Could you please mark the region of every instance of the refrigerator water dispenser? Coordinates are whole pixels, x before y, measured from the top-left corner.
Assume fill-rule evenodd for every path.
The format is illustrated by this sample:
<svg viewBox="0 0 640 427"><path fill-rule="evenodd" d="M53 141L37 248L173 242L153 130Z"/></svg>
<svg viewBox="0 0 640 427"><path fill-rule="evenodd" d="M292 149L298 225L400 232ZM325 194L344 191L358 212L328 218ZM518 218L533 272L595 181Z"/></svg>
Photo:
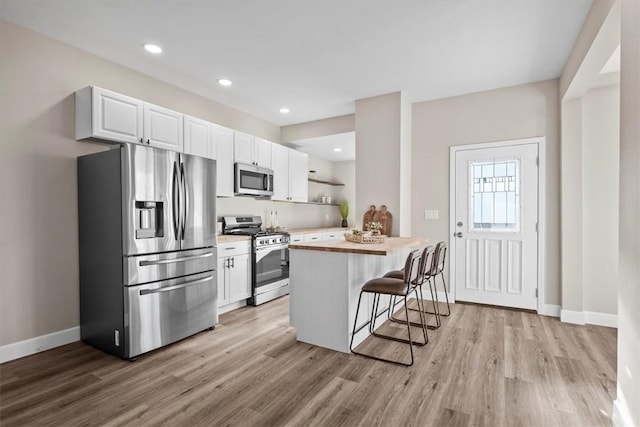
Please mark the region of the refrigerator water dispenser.
<svg viewBox="0 0 640 427"><path fill-rule="evenodd" d="M164 216L163 207L163 202L149 201L135 201L136 225L135 235L137 239L164 237L163 226L163 220Z"/></svg>

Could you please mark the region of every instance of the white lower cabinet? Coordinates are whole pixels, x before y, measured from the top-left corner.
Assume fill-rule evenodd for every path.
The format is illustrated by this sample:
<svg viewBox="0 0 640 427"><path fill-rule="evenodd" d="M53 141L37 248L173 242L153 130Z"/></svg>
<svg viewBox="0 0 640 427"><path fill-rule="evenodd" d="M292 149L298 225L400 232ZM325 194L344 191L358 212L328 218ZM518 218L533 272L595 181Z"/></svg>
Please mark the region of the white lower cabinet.
<svg viewBox="0 0 640 427"><path fill-rule="evenodd" d="M331 231L327 232L323 232L322 235L322 240L343 240L344 231Z"/></svg>
<svg viewBox="0 0 640 427"><path fill-rule="evenodd" d="M223 307L233 303L241 302L251 296L251 273L250 246L249 242L232 242L218 245L217 273L218 285L218 307Z"/></svg>
<svg viewBox="0 0 640 427"><path fill-rule="evenodd" d="M308 242L319 241L323 240L323 236L322 233L310 233L308 234L304 234L303 237L303 242Z"/></svg>

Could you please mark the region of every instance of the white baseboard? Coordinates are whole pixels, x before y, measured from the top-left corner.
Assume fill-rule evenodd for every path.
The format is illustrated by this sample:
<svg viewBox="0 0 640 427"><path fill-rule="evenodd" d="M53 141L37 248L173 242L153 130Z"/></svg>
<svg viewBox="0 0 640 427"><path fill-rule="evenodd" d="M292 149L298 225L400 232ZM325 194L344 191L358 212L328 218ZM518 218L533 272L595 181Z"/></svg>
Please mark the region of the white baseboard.
<svg viewBox="0 0 640 427"><path fill-rule="evenodd" d="M80 328L78 326L71 328L44 335L2 346L0 346L0 363L2 363L30 355L53 348L75 342L80 340Z"/></svg>
<svg viewBox="0 0 640 427"><path fill-rule="evenodd" d="M561 306L552 304L543 304L540 311L538 311L538 314L541 315L555 317L561 317Z"/></svg>
<svg viewBox="0 0 640 427"><path fill-rule="evenodd" d="M581 325L588 324L608 327L617 328L617 314L612 314L595 312L585 311L575 311L562 309L560 317L562 322L567 323L571 323Z"/></svg>
<svg viewBox="0 0 640 427"><path fill-rule="evenodd" d="M581 325L585 324L584 312L580 311L575 311L562 309L560 317L561 322L565 323L569 323Z"/></svg>
<svg viewBox="0 0 640 427"><path fill-rule="evenodd" d="M621 392L618 386L617 399L613 402L612 421L613 426L618 427L634 427L635 425L631 417L631 413L626 403L624 396Z"/></svg>

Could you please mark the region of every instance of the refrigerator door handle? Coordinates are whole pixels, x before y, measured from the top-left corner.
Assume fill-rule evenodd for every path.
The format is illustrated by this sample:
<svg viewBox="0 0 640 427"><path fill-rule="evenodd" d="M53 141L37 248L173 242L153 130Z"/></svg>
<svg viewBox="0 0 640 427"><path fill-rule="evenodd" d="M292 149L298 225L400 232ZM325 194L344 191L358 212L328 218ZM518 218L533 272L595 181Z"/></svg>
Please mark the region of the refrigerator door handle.
<svg viewBox="0 0 640 427"><path fill-rule="evenodd" d="M179 240L179 223L180 219L179 216L180 214L179 209L180 199L180 190L178 180L178 173L177 162L174 161L173 167L172 182L172 202L173 224L173 228L175 240Z"/></svg>
<svg viewBox="0 0 640 427"><path fill-rule="evenodd" d="M176 263L183 262L200 259L211 257L214 255L210 252L204 254L198 255L179 258L169 259L157 260L155 261L143 260L139 262L139 266L161 265L166 264Z"/></svg>
<svg viewBox="0 0 640 427"><path fill-rule="evenodd" d="M182 195L183 211L181 229L181 239L184 240L187 217L187 214L189 210L189 198L188 193L186 171L185 173L184 163L181 162L180 167L181 171L182 187Z"/></svg>
<svg viewBox="0 0 640 427"><path fill-rule="evenodd" d="M167 292L175 290L210 281L214 276L210 275L204 278L191 281L185 282L181 284L172 286L155 289L143 289L139 291L140 295L145 295L164 292Z"/></svg>

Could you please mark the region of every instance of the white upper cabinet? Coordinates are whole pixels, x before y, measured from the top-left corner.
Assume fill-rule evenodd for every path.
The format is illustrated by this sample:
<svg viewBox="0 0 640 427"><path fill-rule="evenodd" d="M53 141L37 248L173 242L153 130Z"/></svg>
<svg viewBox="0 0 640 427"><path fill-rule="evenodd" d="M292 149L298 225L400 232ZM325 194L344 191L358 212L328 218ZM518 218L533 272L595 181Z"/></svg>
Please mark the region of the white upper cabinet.
<svg viewBox="0 0 640 427"><path fill-rule="evenodd" d="M234 130L215 124L211 124L212 139L216 150L217 176L217 195L230 197L234 196Z"/></svg>
<svg viewBox="0 0 640 427"><path fill-rule="evenodd" d="M76 92L76 139L78 140L92 137L120 142L135 143L141 143L143 136L143 101L93 86L89 86Z"/></svg>
<svg viewBox="0 0 640 427"><path fill-rule="evenodd" d="M145 102L144 105L144 112L143 141L147 144L156 147L174 151L183 152L183 114Z"/></svg>
<svg viewBox="0 0 640 427"><path fill-rule="evenodd" d="M289 149L279 144L272 144L271 146L272 168L274 172L274 193L272 197L273 200L289 200Z"/></svg>
<svg viewBox="0 0 640 427"><path fill-rule="evenodd" d="M240 163L251 164L255 164L254 159L253 152L254 136L244 133L238 131L234 131L234 161Z"/></svg>
<svg viewBox="0 0 640 427"><path fill-rule="evenodd" d="M271 168L271 142L261 138L255 137L251 135L237 131L234 131L234 158L235 162L255 165L267 168Z"/></svg>
<svg viewBox="0 0 640 427"><path fill-rule="evenodd" d="M273 143L271 146L271 154L272 168L274 171L274 191L273 200L279 200L303 202L307 202L308 198L308 154L293 150L278 144Z"/></svg>
<svg viewBox="0 0 640 427"><path fill-rule="evenodd" d="M185 115L184 118L184 153L212 159L216 159L216 148L212 136L211 123L200 119Z"/></svg>
<svg viewBox="0 0 640 427"><path fill-rule="evenodd" d="M140 100L94 86L90 86L76 92L76 139L96 138L118 142L133 143L141 143L170 150L183 152L183 114L144 102Z"/></svg>
<svg viewBox="0 0 640 427"><path fill-rule="evenodd" d="M263 167L268 168L272 168L271 151L271 147L272 143L269 141L255 136L254 143L254 159L257 165Z"/></svg>
<svg viewBox="0 0 640 427"><path fill-rule="evenodd" d="M290 200L300 202L308 202L308 154L294 150L289 150L289 184Z"/></svg>

